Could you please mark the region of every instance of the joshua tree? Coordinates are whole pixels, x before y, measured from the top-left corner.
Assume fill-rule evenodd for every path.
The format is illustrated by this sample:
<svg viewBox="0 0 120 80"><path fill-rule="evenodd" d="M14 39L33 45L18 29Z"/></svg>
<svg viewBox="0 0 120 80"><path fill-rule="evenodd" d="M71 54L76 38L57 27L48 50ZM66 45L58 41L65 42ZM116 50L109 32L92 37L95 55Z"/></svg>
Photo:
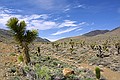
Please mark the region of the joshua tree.
<svg viewBox="0 0 120 80"><path fill-rule="evenodd" d="M19 21L17 18L13 17L14 18L10 18L7 23L6 25L7 25L9 29L13 32L13 35L15 39L20 45L23 49L24 52L23 53L24 62L27 64L30 62L29 49L28 45L35 40L38 34L39 33L35 30L29 31L31 30L26 30L26 25L25 21Z"/></svg>

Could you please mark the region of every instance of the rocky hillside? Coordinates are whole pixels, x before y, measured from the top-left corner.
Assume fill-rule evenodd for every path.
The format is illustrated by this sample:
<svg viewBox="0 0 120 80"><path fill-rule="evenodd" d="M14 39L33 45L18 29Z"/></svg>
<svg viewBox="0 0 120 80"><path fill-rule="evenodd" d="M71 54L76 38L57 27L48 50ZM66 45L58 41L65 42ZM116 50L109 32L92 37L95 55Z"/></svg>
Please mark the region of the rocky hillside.
<svg viewBox="0 0 120 80"><path fill-rule="evenodd" d="M84 34L80 36L71 37L67 38L64 38L59 40L57 40L61 42L68 41L71 39L73 39L77 41L84 40L89 43L90 42L96 42L96 41L100 43L101 42L105 40L109 40L116 41L120 40L120 27L118 27L112 30L98 30L92 31L88 33ZM89 38L89 36L90 36L90 37Z"/></svg>
<svg viewBox="0 0 120 80"><path fill-rule="evenodd" d="M0 42L10 42L14 42L14 40L12 36L12 32L11 32L8 30L0 29ZM36 37L38 38L34 41L39 42L50 42L48 39L44 39L40 37ZM10 41L8 41L8 40L9 40Z"/></svg>
<svg viewBox="0 0 120 80"><path fill-rule="evenodd" d="M95 36L101 34L103 34L109 32L109 30L95 30L90 32L89 32L85 34L83 35L85 36L89 36L87 37L91 36Z"/></svg>

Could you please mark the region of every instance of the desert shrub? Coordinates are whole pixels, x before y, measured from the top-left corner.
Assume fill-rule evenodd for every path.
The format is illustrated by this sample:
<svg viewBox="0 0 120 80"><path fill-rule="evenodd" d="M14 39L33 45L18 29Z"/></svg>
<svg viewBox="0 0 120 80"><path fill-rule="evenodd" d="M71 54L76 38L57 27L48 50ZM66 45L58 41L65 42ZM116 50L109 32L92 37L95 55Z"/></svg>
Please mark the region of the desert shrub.
<svg viewBox="0 0 120 80"><path fill-rule="evenodd" d="M21 62L23 62L23 56L21 55L18 56L18 61Z"/></svg>
<svg viewBox="0 0 120 80"><path fill-rule="evenodd" d="M68 80L78 80L79 79L76 75L72 74L70 75L65 79Z"/></svg>
<svg viewBox="0 0 120 80"><path fill-rule="evenodd" d="M83 79L86 80L95 80L91 78L86 78L88 79Z"/></svg>
<svg viewBox="0 0 120 80"><path fill-rule="evenodd" d="M59 64L55 61L52 63L57 66Z"/></svg>
<svg viewBox="0 0 120 80"><path fill-rule="evenodd" d="M29 66L25 66L24 69L26 72L30 71L30 70Z"/></svg>
<svg viewBox="0 0 120 80"><path fill-rule="evenodd" d="M119 55L120 53L120 42L116 42L118 43L115 43L115 48L117 48L117 51Z"/></svg>
<svg viewBox="0 0 120 80"><path fill-rule="evenodd" d="M19 80L21 79L17 76L13 77L14 78L10 80Z"/></svg>
<svg viewBox="0 0 120 80"><path fill-rule="evenodd" d="M15 67L11 67L10 73L11 71L11 73L15 73L16 72L16 68Z"/></svg>
<svg viewBox="0 0 120 80"><path fill-rule="evenodd" d="M56 49L58 52L58 49L60 45L61 44L56 43L58 44L55 44Z"/></svg>
<svg viewBox="0 0 120 80"><path fill-rule="evenodd" d="M51 80L51 77L49 68L46 66L44 66L40 67L39 64L34 65L36 66L35 70L37 74L37 78L40 80Z"/></svg>
<svg viewBox="0 0 120 80"><path fill-rule="evenodd" d="M46 60L50 60L50 57L48 56L47 55Z"/></svg>
<svg viewBox="0 0 120 80"><path fill-rule="evenodd" d="M15 56L17 54L13 53L10 53L10 56Z"/></svg>

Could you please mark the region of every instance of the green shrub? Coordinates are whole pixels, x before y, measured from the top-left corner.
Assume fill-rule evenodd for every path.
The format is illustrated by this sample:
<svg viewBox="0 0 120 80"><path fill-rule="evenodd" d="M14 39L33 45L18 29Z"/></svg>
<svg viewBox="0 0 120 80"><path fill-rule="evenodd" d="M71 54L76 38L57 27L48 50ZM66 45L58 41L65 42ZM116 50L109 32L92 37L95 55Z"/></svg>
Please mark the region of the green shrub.
<svg viewBox="0 0 120 80"><path fill-rule="evenodd" d="M79 79L76 75L72 74L73 75L69 75L66 79L67 80L78 80Z"/></svg>
<svg viewBox="0 0 120 80"><path fill-rule="evenodd" d="M25 66L24 70L28 72L30 70L29 66Z"/></svg>
<svg viewBox="0 0 120 80"><path fill-rule="evenodd" d="M25 61L23 60L23 56L21 55L18 56L18 61L21 62Z"/></svg>
<svg viewBox="0 0 120 80"><path fill-rule="evenodd" d="M14 67L12 67L10 72L13 73L17 72L16 71L16 68Z"/></svg>
<svg viewBox="0 0 120 80"><path fill-rule="evenodd" d="M95 80L91 78L86 78L88 79L84 79L87 80Z"/></svg>
<svg viewBox="0 0 120 80"><path fill-rule="evenodd" d="M58 64L58 63L54 61L53 63L56 67Z"/></svg>
<svg viewBox="0 0 120 80"><path fill-rule="evenodd" d="M13 53L10 53L10 56L15 56L17 54Z"/></svg>
<svg viewBox="0 0 120 80"><path fill-rule="evenodd" d="M98 78L99 80L101 76L100 72L100 68L96 67L95 70L97 80Z"/></svg>
<svg viewBox="0 0 120 80"><path fill-rule="evenodd" d="M36 63L35 68L36 66L35 70L37 74L38 77L36 77L40 80L51 80L51 77L49 68L46 66L44 66L40 67L38 63L37 65Z"/></svg>
<svg viewBox="0 0 120 80"><path fill-rule="evenodd" d="M15 76L14 79L11 80L19 80L21 79L17 76Z"/></svg>

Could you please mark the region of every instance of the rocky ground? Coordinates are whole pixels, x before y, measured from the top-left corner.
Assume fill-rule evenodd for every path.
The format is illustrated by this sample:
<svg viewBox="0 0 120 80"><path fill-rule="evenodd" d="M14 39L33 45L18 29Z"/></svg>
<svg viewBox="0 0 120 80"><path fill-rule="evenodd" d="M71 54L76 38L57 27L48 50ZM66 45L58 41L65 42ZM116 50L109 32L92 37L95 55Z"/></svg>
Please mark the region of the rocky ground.
<svg viewBox="0 0 120 80"><path fill-rule="evenodd" d="M52 44L43 43L39 43L31 44L30 47L30 53L32 62L31 63L29 66L26 66L18 61L18 57L22 51L19 46L18 46L15 44L6 44L1 42L0 45L0 80L36 80L39 78L39 80L47 80L46 77L44 77L42 76L47 76L48 80L50 80L51 77L52 79L53 80L95 80L95 75L94 70L96 66L99 66L101 68L102 72L101 71L102 75L101 80L119 80L120 78L120 55L116 53L116 50L112 50L115 54L104 53L105 54L109 54L109 57L100 58L95 55L98 53L96 50L93 50L85 46L86 47L79 47L75 46L73 51L72 54L70 50L70 46L59 47L58 50L55 48L53 48ZM70 68L74 70L75 71L75 75L72 75L66 78L63 75L62 70L65 68ZM37 52L37 48L40 47L40 53ZM39 76L43 77L41 79L37 76ZM38 55L39 53L39 57ZM39 73L40 72L42 73Z"/></svg>

